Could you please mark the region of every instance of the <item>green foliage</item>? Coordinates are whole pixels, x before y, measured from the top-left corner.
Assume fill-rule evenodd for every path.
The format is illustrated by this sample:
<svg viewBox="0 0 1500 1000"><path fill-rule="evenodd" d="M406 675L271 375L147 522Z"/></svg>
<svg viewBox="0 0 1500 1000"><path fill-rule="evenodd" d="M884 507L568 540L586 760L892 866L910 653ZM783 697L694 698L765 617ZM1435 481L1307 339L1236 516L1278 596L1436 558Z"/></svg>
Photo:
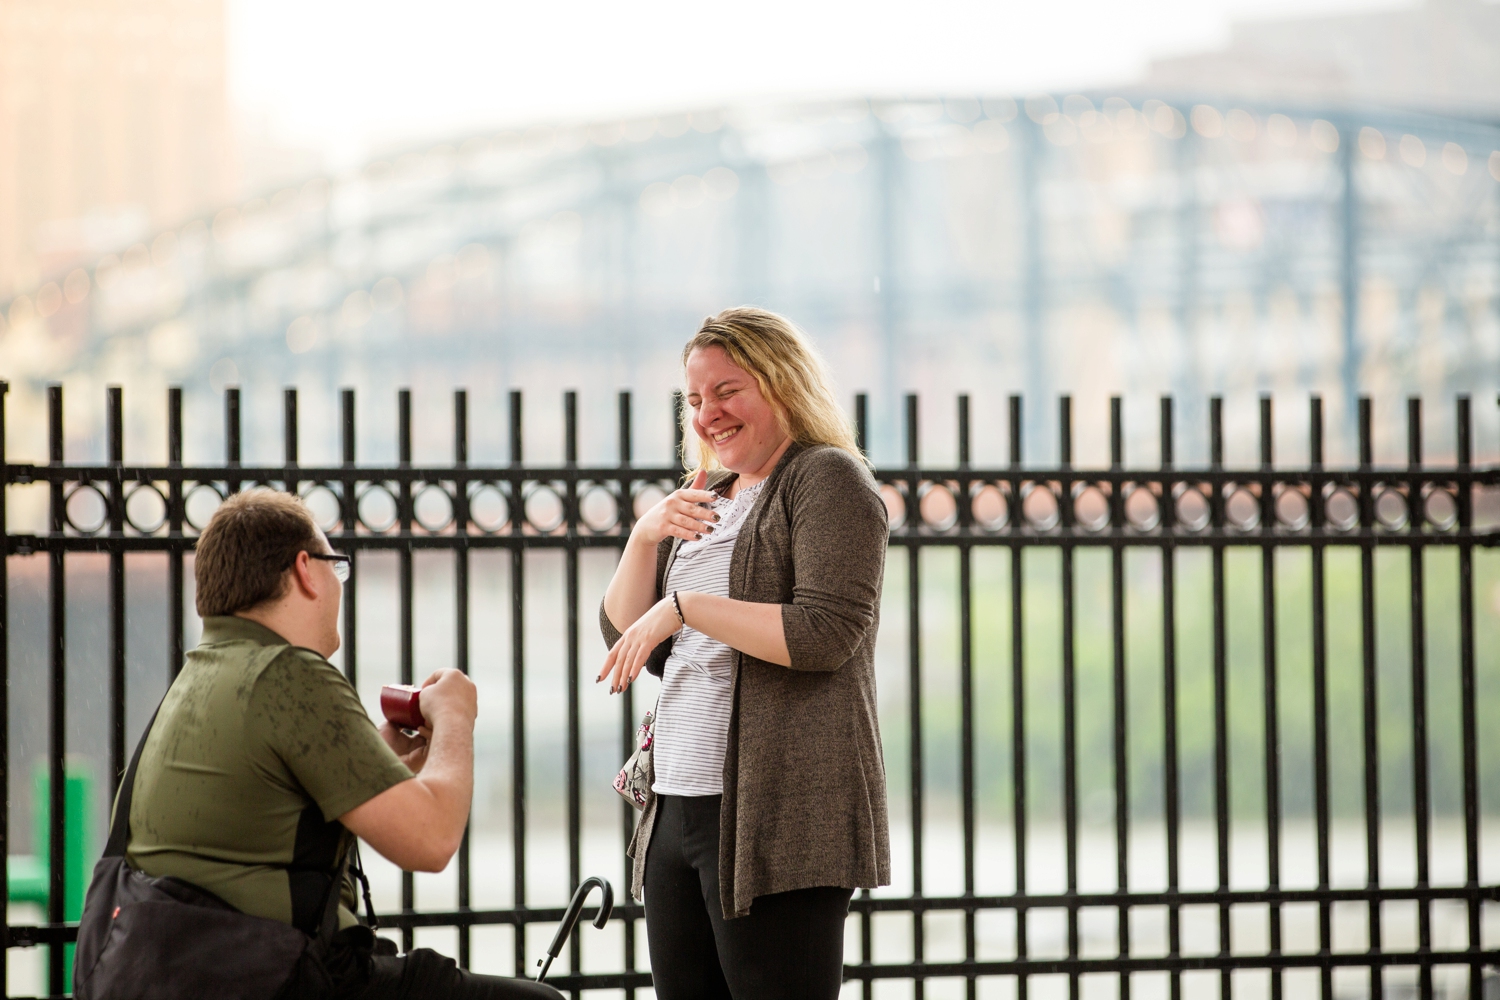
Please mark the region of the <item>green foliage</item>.
<svg viewBox="0 0 1500 1000"><path fill-rule="evenodd" d="M1235 820L1264 817L1267 785L1266 675L1273 662L1282 815L1303 818L1314 811L1313 556L1309 546L1277 547L1271 557L1273 616L1267 617L1263 549L1236 545L1222 554L1230 812ZM1085 822L1109 822L1114 810L1114 653L1111 579L1114 555L1107 547L1079 547L1073 553L1078 802ZM1031 546L1021 555L1028 807L1034 820L1060 819L1062 803L1063 550ZM1164 807L1162 550L1142 547L1122 553L1129 811L1138 819L1159 819ZM971 555L975 777L980 817L1009 817L1011 798L1011 549L976 546ZM1215 808L1214 579L1212 550L1185 546L1175 555L1177 722L1181 806L1184 817L1212 817ZM1413 592L1410 548L1391 546L1375 549L1372 562L1380 810L1387 815L1409 813L1413 805ZM1336 818L1363 815L1365 788L1361 551L1338 545L1325 553L1325 615L1330 806ZM933 804L952 803L960 786L959 555L954 548L927 548L918 557L924 775ZM1463 796L1459 650L1458 550L1438 546L1423 553L1419 576L1426 680L1427 756L1433 813L1461 816ZM881 708L893 802L909 796L910 570L906 552L893 547L888 564L879 656ZM1500 805L1500 744L1486 733L1486 720L1500 719L1500 555L1478 548L1473 554L1481 806Z"/></svg>

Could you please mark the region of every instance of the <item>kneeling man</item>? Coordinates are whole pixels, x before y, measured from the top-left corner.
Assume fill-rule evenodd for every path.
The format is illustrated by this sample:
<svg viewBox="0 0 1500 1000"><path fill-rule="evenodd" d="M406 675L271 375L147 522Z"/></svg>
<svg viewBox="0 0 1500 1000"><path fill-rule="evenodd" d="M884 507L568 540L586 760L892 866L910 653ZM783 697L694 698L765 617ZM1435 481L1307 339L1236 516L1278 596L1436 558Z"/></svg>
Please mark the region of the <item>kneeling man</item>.
<svg viewBox="0 0 1500 1000"><path fill-rule="evenodd" d="M244 913L286 922L316 936L330 891L340 892L339 926L327 964L337 999L561 997L546 985L469 974L430 949L389 956L358 924L352 883L335 884L357 837L404 870L436 872L445 868L461 843L471 805L476 691L473 682L456 669L439 670L423 686L420 708L430 728L409 739L387 723L377 730L347 679L326 660L341 644L337 627L349 556L334 552L298 497L257 488L231 497L220 506L198 540L195 567L197 611L203 620L202 640L167 693L141 754L130 808L127 862L151 876L175 876L213 893Z"/></svg>

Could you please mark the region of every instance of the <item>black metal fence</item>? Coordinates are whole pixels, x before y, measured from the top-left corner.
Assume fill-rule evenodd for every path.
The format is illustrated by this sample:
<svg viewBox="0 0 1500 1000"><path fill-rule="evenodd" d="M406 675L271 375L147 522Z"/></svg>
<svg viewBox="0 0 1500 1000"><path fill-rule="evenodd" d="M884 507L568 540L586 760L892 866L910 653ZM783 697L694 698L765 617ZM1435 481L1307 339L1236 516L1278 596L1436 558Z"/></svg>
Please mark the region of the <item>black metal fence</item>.
<svg viewBox="0 0 1500 1000"><path fill-rule="evenodd" d="M1236 970L1270 970L1270 995L1277 1000L1288 969L1313 970L1324 1000L1333 997L1335 969L1365 970L1364 989L1376 996L1392 967L1415 969L1419 995L1432 997L1437 967L1465 968L1469 996L1479 996L1483 968L1500 958L1481 938L1482 913L1500 887L1480 884L1480 747L1475 655L1475 549L1500 542L1500 532L1475 525L1500 486L1500 469L1473 467L1469 399L1457 399L1455 464L1441 469L1423 465L1420 403L1408 402L1408 459L1401 467L1374 465L1369 400L1360 401L1358 467L1325 468L1321 401L1311 400L1308 467L1288 470L1273 465L1271 401L1261 399L1259 466L1226 470L1221 400L1210 400L1209 466L1183 469L1174 463L1172 400L1161 399L1159 468L1125 469L1120 399L1112 400L1108 469L1074 469L1070 400L1059 401L1060 453L1054 467L1023 466L1020 397L1010 398L1008 466L972 468L968 396L958 398L958 465L928 469L919 462L916 398L907 397L907 464L877 471L892 516L891 551L906 550L904 602L906 607L906 758L887 761L909 832L910 895L856 894L851 911L861 944L847 955L846 977L870 997L876 980L909 980L919 998L928 980L962 980L971 998L989 978L1010 979L1020 1000L1038 976L1064 976L1071 1000L1088 974L1111 976L1122 999L1142 974L1159 974L1176 1000L1188 972L1214 973L1227 1000ZM285 462L260 468L240 464L240 391L225 395L226 463L212 466L183 465L182 391L169 389L166 466L137 466L124 459L122 390L108 389L106 463L70 464L65 460L61 387L49 390L49 463L20 465L4 458L3 387L0 383L0 456L5 486L48 490L49 530L41 534L4 533L7 557L47 559L50 814L48 923L6 926L6 949L49 944L48 993L64 992L64 944L77 933L65 920L64 767L68 714L64 615L70 554L108 555L108 759L113 780L127 762L125 563L134 552L166 553L169 635L165 670L175 675L184 655L184 559L203 523L191 511L251 484L332 496L329 537L343 551L397 555L400 679L413 680L413 553L427 548L453 554L455 666L469 667L470 553L486 549L509 552L511 636L510 803L513 907L472 908L469 838L458 855L458 909L419 910L411 874L402 877L400 911L382 916L411 945L416 927L457 927L459 962L469 965L473 927L501 923L515 928L514 970L527 971L526 926L558 921L562 907L528 907L524 553L537 548L562 551L566 602L566 831L570 886L582 880L580 669L580 627L592 627L592 608L579 608L579 553L620 547L646 491L671 488L681 469L632 465L631 401L619 394L619 463L602 468L578 465L576 395L565 394L565 462L552 468L523 465L520 392L510 395L510 463L486 468L468 464L467 395L454 393L453 463L435 468L412 465L410 394L398 395L396 466L356 465L353 391L342 393L342 464L320 468L298 464L297 392L285 392ZM963 893L924 893L924 833L930 789L925 721L922 549L956 549L959 816ZM1225 559L1235 546L1260 554L1260 671L1264 884L1249 889L1231 885L1231 754ZM1108 554L1109 767L1113 771L1113 889L1080 890L1080 756L1077 561L1085 549ZM1284 780L1277 642L1276 554L1293 547L1310 555L1311 795L1316 864L1314 885L1283 886ZM1132 547L1158 551L1161 641L1152 768L1158 768L1165 860L1163 884L1132 888L1126 559ZM1382 881L1381 728L1377 666L1376 556L1381 546L1409 553L1409 776L1415 879ZM1334 886L1326 561L1334 550L1358 553L1361 812L1357 817L1367 877L1357 888ZM1457 692L1462 880L1434 885L1424 555L1436 546L1457 553ZM1179 562L1192 549L1208 553L1209 662L1211 729L1213 867L1208 888L1184 889L1181 688ZM1027 562L1045 548L1059 552L1059 789L1038 789L1029 703ZM561 989L637 991L652 981L635 963L642 908L628 899L616 908L624 943L615 972L579 973L582 944L575 936L570 973L552 979ZM1035 806L1045 792L1056 797L1065 887L1050 893L1027 888ZM974 625L985 616L1007 624L1008 655L985 681L1008 691L1008 718L979 717ZM987 894L977 888L980 807L1005 814L1013 891ZM983 802L977 772L977 725L1005 733L1007 802ZM0 568L0 764L10 790L10 589ZM1009 551L1004 606L976 605L975 554L987 546ZM876 961L873 924L884 914L910 914L910 962ZM927 957L927 921L944 913L962 918L962 956L947 961ZM1013 915L1007 955L981 955L977 925L995 911ZM1233 944L1232 916L1248 908L1265 916L1269 946L1248 951ZM1409 947L1384 940L1381 915L1390 904L1416 906L1415 939ZM1435 905L1462 907L1466 945L1435 946L1431 918ZM1039 956L1028 937L1039 913L1065 922L1065 953ZM358 559L346 587L343 664L356 675ZM1111 946L1085 949L1079 923L1098 911L1116 915ZM1348 948L1334 939L1335 910L1362 906L1363 944ZM1165 946L1132 942L1133 915L1144 910L1165 916ZM1285 940L1283 910L1315 909L1315 932L1306 940ZM1212 923L1218 947L1195 951L1183 942L1186 921ZM619 713L619 752L629 749L637 712L628 693ZM367 498L384 493L392 517L373 517ZM0 834L9 846L10 794L0 811ZM621 803L620 830L627 836L636 813ZM856 398L856 422L864 444L864 396Z"/></svg>

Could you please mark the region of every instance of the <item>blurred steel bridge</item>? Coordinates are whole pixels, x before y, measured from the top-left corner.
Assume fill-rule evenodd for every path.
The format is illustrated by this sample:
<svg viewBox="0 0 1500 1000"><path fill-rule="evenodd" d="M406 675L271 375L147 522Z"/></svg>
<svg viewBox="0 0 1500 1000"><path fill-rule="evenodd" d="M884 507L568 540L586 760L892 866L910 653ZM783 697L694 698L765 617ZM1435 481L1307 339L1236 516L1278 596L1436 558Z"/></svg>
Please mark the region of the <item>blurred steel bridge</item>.
<svg viewBox="0 0 1500 1000"><path fill-rule="evenodd" d="M1030 400L1102 384L1193 395L1237 386L1315 389L1329 394L1334 432L1352 440L1355 385L1409 392L1486 391L1495 383L1500 243L1500 125L1376 109L1240 105L1180 95L1082 94L787 103L478 136L383 158L345 176L315 179L216 212L47 281L0 306L0 339L21 412L47 381L67 376L150 385L408 383L414 378L521 381L534 363L606 369L616 383L641 383L634 365L669 353L702 314L737 301L759 302L796 316L880 400L956 371L1025 390ZM872 434L895 440L898 414L872 414Z"/></svg>

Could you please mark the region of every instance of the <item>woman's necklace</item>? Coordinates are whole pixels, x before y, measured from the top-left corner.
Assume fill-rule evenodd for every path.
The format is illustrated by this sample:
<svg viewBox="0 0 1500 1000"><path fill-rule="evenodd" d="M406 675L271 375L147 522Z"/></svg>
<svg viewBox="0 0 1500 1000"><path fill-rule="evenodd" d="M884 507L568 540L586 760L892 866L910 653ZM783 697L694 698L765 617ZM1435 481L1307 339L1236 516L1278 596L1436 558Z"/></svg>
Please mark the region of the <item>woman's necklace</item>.
<svg viewBox="0 0 1500 1000"><path fill-rule="evenodd" d="M730 501L733 505L740 506L742 499L753 499L758 493L766 480L762 479L751 485L738 488Z"/></svg>
<svg viewBox="0 0 1500 1000"><path fill-rule="evenodd" d="M733 537L739 526L745 519L764 483L761 481L739 490L732 497L722 498L710 505L721 518L714 526L714 531L705 533L700 539L686 541L680 550L682 554L693 553Z"/></svg>

